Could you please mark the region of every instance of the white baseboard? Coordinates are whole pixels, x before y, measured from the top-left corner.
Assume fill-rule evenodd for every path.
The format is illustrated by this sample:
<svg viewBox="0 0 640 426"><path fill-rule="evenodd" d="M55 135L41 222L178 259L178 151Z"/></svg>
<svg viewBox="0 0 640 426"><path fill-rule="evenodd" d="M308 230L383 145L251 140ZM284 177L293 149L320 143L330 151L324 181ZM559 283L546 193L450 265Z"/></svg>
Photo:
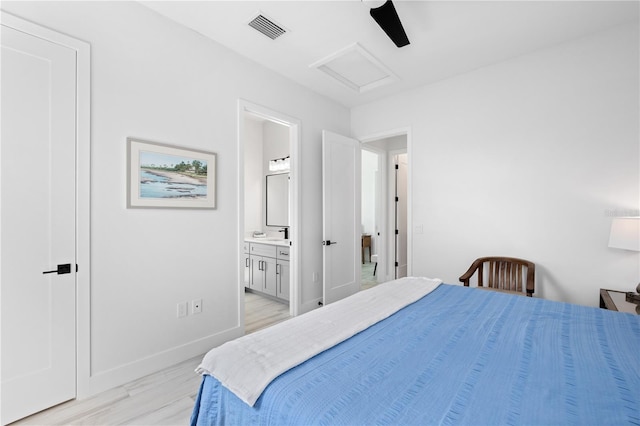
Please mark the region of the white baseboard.
<svg viewBox="0 0 640 426"><path fill-rule="evenodd" d="M211 349L225 342L244 335L244 329L239 326L231 329L190 342L138 360L92 375L87 379L87 386L82 386L83 393L79 386L77 399L83 399L138 379L207 352Z"/></svg>

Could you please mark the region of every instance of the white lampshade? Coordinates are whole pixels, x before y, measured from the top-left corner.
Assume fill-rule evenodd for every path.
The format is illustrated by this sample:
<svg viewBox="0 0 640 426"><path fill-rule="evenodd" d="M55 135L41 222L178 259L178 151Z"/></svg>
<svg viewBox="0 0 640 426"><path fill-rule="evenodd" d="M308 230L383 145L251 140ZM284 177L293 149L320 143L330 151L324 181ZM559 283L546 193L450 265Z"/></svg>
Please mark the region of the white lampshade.
<svg viewBox="0 0 640 426"><path fill-rule="evenodd" d="M640 217L617 217L612 220L611 230L610 234L609 247L614 248L637 251L640 251Z"/></svg>

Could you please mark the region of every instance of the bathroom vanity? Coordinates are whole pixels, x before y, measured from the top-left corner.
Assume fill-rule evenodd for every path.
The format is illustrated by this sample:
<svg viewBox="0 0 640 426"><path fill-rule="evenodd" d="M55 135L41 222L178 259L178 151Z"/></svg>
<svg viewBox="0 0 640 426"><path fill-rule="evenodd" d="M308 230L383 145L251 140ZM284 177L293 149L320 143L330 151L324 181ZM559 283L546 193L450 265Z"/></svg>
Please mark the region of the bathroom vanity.
<svg viewBox="0 0 640 426"><path fill-rule="evenodd" d="M261 238L245 239L244 244L244 286L252 291L274 297L283 301L289 301L290 274L289 259L289 241L281 239Z"/></svg>

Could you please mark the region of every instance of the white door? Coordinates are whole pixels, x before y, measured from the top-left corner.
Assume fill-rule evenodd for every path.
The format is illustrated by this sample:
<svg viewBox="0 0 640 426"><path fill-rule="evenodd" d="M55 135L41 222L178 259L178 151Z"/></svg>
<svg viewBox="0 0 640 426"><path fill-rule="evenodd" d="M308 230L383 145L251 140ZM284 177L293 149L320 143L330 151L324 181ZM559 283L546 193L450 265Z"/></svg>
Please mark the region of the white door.
<svg viewBox="0 0 640 426"><path fill-rule="evenodd" d="M396 157L396 274L396 278L407 277L407 185L407 154L401 154Z"/></svg>
<svg viewBox="0 0 640 426"><path fill-rule="evenodd" d="M360 288L361 228L361 197L360 193L361 175L361 156L360 145L357 140L323 130L322 159L323 207L323 303L326 305L358 292Z"/></svg>
<svg viewBox="0 0 640 426"><path fill-rule="evenodd" d="M1 257L1 387L2 425L75 397L76 393L75 303L76 287L75 214L76 170L75 166L76 62L75 51L58 44L3 26L1 36L1 174Z"/></svg>

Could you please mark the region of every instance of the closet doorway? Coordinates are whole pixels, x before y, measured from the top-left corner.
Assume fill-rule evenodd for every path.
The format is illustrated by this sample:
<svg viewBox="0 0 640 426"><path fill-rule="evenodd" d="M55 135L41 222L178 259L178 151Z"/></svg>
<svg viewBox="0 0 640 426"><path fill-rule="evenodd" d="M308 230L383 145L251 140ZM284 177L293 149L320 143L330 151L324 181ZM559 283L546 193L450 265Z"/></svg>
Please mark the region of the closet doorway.
<svg viewBox="0 0 640 426"><path fill-rule="evenodd" d="M239 302L240 322L243 327L253 329L270 325L269 318L273 316L270 307L276 306L278 320L297 315L299 303L299 261L300 257L299 240L299 177L300 124L298 120L264 107L241 100L239 104L238 150L238 205L239 215L238 228ZM245 291L251 292L250 303L245 303ZM276 195L273 184L276 180L284 184L278 186ZM277 209L273 210L273 200L277 200Z"/></svg>
<svg viewBox="0 0 640 426"><path fill-rule="evenodd" d="M410 201L409 176L408 133L403 131L391 136L371 138L363 141L362 146L362 213L363 255L361 288L365 289L383 282L410 275L409 210ZM363 242L370 237L370 248ZM372 255L369 263L369 251Z"/></svg>

